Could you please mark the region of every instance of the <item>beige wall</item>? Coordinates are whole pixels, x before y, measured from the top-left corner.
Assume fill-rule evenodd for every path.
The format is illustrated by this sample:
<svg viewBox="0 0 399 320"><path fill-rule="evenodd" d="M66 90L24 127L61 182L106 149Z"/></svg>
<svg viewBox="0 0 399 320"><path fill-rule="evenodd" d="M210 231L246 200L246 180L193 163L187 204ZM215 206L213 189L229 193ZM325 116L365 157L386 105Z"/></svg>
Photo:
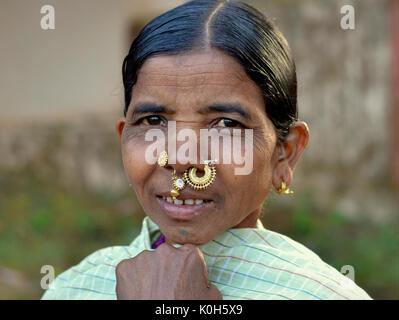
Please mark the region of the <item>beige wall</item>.
<svg viewBox="0 0 399 320"><path fill-rule="evenodd" d="M42 120L63 119L73 127L65 137L65 149L54 149L53 162L58 164L67 179L83 180L91 187L125 187L118 146L114 136L114 120L123 113L123 88L121 80L121 62L127 51L129 25L146 21L183 1L140 0L57 0L49 1L27 0L0 0L0 36L1 40L0 79L0 151L2 155L0 169L21 168L30 163L40 162L42 150L51 140L52 127L36 128L27 136L16 121L30 121L41 127ZM395 191L390 184L389 154L390 133L387 124L391 104L388 23L389 13L388 0L305 0L301 1L279 0L261 1L249 1L275 19L290 43L295 56L298 72L300 117L309 124L311 135L310 144L297 168L292 188L298 191L310 189L323 207L340 210L352 216L371 216L377 219L392 216L396 207ZM45 4L55 5L56 30L44 31L40 28L40 7ZM356 30L342 30L340 26L340 6L351 3L355 8ZM84 121L72 126L71 118L80 118L84 113L104 119L86 128ZM108 145L112 145L115 156L102 157ZM94 147L92 141L100 136L105 143L96 140Z"/></svg>
<svg viewBox="0 0 399 320"><path fill-rule="evenodd" d="M0 116L2 120L23 116L36 118L73 115L77 112L89 112L100 109L119 110L123 102L121 76L121 62L127 50L128 25L134 19L148 19L182 2L173 0L163 1L150 0L146 1L128 0L51 0L47 1L29 0L0 0L0 37L1 41L0 78ZM41 17L40 8L46 4L53 5L55 10L55 30L42 30L40 26Z"/></svg>

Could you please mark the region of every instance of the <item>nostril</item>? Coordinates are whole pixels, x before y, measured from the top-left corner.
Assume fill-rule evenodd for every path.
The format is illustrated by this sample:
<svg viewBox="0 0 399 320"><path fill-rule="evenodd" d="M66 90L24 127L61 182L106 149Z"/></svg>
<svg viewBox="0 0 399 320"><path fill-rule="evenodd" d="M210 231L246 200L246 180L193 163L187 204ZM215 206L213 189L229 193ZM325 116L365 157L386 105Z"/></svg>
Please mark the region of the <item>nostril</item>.
<svg viewBox="0 0 399 320"><path fill-rule="evenodd" d="M200 178L204 176L205 175L205 171L201 170L202 169L197 169L196 174L197 177Z"/></svg>

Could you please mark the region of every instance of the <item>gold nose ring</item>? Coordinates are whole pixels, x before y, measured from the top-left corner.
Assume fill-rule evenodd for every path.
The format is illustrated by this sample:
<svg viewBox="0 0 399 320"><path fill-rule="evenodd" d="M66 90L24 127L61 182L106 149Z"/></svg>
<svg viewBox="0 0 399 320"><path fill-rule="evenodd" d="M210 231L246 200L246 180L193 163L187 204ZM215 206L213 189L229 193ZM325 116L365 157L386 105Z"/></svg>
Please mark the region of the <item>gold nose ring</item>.
<svg viewBox="0 0 399 320"><path fill-rule="evenodd" d="M205 160L204 163L204 174L201 178L196 175L197 169L196 167L191 167L187 169L184 173L183 178L188 185L195 190L203 190L207 188L212 185L215 180L216 176L216 169L214 165L217 160Z"/></svg>

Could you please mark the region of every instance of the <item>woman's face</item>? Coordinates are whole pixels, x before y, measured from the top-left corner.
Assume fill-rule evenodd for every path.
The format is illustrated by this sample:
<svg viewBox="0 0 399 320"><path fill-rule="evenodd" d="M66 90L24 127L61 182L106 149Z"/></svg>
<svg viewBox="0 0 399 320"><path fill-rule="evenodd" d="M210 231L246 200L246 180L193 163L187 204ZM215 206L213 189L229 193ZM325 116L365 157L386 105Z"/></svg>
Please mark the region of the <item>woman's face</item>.
<svg viewBox="0 0 399 320"><path fill-rule="evenodd" d="M266 115L264 102L260 89L247 75L242 67L231 57L216 49L169 56L153 57L146 61L139 72L137 82L133 89L131 102L125 119L118 121L117 129L121 139L123 161L127 175L145 212L160 228L169 242L200 244L208 242L227 229L237 227L255 227L262 205L271 187L273 171L277 163L278 152L280 148L276 148L276 136L273 125ZM145 141L146 132L151 129L163 130L168 144L167 121L175 121L177 135L181 129L192 129L200 137L199 130L215 128L216 130L253 129L253 169L248 175L236 175L234 169L238 167L242 168L244 164L216 164L216 179L210 187L201 191L196 191L187 186L180 192L178 199L207 200L196 206L198 215L183 216L178 206L190 206L190 204L171 204L162 198L170 196L172 171L176 170L177 177L182 177L184 170L194 165L179 162L162 167L157 164L150 164L145 160L146 149L155 142ZM142 113L144 104L159 107L147 113ZM214 108L210 106L231 106L232 105L242 109ZM185 142L176 141L176 150ZM199 176L203 165L196 164ZM244 137L241 144L244 150ZM223 144L221 138L220 151Z"/></svg>

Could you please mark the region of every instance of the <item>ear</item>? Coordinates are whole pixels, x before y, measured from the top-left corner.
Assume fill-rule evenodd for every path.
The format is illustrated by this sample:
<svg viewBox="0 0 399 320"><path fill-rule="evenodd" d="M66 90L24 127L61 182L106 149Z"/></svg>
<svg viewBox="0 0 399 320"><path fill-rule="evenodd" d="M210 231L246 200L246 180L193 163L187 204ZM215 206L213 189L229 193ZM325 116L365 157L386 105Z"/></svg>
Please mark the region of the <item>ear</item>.
<svg viewBox="0 0 399 320"><path fill-rule="evenodd" d="M281 187L282 181L285 181L288 187L292 183L293 173L296 165L303 153L308 144L309 140L309 130L307 124L304 122L299 121L292 124L289 131L285 141L282 145L278 147L279 153L277 162L275 168L273 172L273 177L272 181L275 188L277 189Z"/></svg>
<svg viewBox="0 0 399 320"><path fill-rule="evenodd" d="M121 141L123 129L125 125L126 121L125 118L121 118L123 119L118 120L116 124L116 127L117 135L119 139L119 141Z"/></svg>

